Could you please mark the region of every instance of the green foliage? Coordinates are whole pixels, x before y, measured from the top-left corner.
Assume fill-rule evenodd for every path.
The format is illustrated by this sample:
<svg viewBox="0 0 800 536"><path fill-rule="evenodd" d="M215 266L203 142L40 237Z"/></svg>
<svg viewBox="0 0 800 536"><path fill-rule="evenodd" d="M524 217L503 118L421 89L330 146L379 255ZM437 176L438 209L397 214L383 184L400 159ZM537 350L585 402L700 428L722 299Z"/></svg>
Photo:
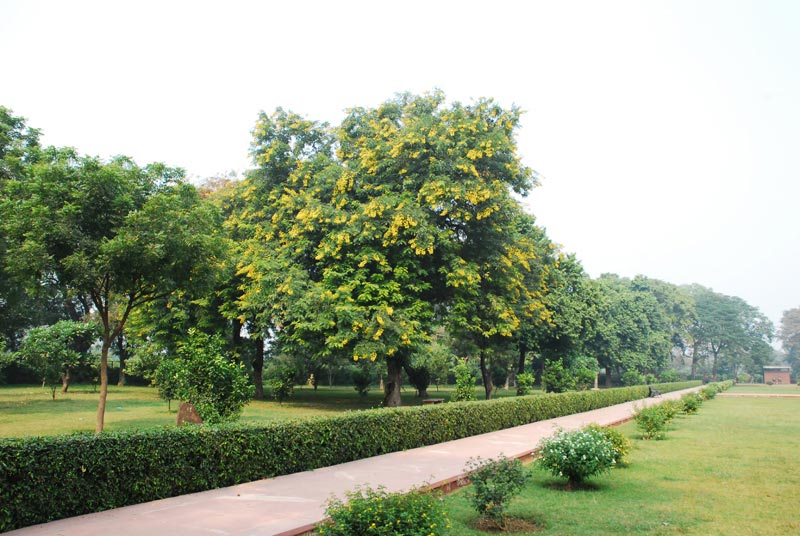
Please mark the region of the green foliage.
<svg viewBox="0 0 800 536"><path fill-rule="evenodd" d="M352 377L355 390L363 397L367 395L370 389L371 378L369 370L365 367L361 366L352 367Z"/></svg>
<svg viewBox="0 0 800 536"><path fill-rule="evenodd" d="M517 385L517 396L523 396L529 394L533 389L535 381L535 376L531 373L521 373L516 375Z"/></svg>
<svg viewBox="0 0 800 536"><path fill-rule="evenodd" d="M5 508L0 530L8 530L56 519L302 471L306 471L368 457L452 440L648 397L647 388L642 386L529 397L508 397L489 401L452 403L404 408L359 411L337 416L254 426L234 425L173 428L130 433L81 434L0 441L0 504ZM697 386L699 382L656 385L663 392ZM126 460L124 471L119 469L119 459Z"/></svg>
<svg viewBox="0 0 800 536"><path fill-rule="evenodd" d="M423 365L420 365L415 367L409 366L406 369L408 375L409 383L414 386L420 396L427 391L431 381L431 375L427 367Z"/></svg>
<svg viewBox="0 0 800 536"><path fill-rule="evenodd" d="M157 367L153 375L153 383L158 389L159 396L168 402L168 406L171 405L171 401L179 396L180 384L182 377L183 365L178 359L163 359Z"/></svg>
<svg viewBox="0 0 800 536"><path fill-rule="evenodd" d="M327 503L326 515L329 519L318 526L314 534L326 536L354 536L358 535L391 536L443 536L450 524L443 507L442 502L436 494L413 490L407 493L390 493L382 488L375 489L363 488L346 494L346 501L333 499Z"/></svg>
<svg viewBox="0 0 800 536"><path fill-rule="evenodd" d="M687 393L681 397L681 402L683 405L683 411L688 415L692 415L697 413L703 401L702 395L692 392L694 393Z"/></svg>
<svg viewBox="0 0 800 536"><path fill-rule="evenodd" d="M472 485L469 494L470 502L480 515L495 522L500 529L505 529L505 518L504 514L510 501L517 495L529 478L529 474L524 470L520 461L501 457L493 460L471 459L468 463L466 468Z"/></svg>
<svg viewBox="0 0 800 536"><path fill-rule="evenodd" d="M96 323L86 323L64 320L50 326L38 327L30 329L16 357L42 378L43 382L50 387L53 399L55 399L55 390L64 378L68 378L71 370L86 362L88 357L88 351L98 334L99 329Z"/></svg>
<svg viewBox="0 0 800 536"><path fill-rule="evenodd" d="M473 373L473 369L466 362L462 362L457 365L453 369L456 381L456 389L452 399L454 401L469 401L475 398L474 392L475 382L475 377Z"/></svg>
<svg viewBox="0 0 800 536"><path fill-rule="evenodd" d="M708 384L700 390L700 396L705 400L709 400L714 398L719 391L719 387L715 384Z"/></svg>
<svg viewBox="0 0 800 536"><path fill-rule="evenodd" d="M665 411L660 403L655 405L647 406L636 409L633 418L637 427L642 433L642 439L663 439L668 423L669 412Z"/></svg>
<svg viewBox="0 0 800 536"><path fill-rule="evenodd" d="M680 381L681 378L679 373L673 369L662 371L659 376L659 381L667 383Z"/></svg>
<svg viewBox="0 0 800 536"><path fill-rule="evenodd" d="M555 476L566 477L568 481L568 487L581 483L587 478L610 470L616 462L616 451L613 444L608 440L603 432L590 428L581 430L567 431L562 430L553 436L542 440L539 446L540 457L537 464L548 470Z"/></svg>
<svg viewBox="0 0 800 536"><path fill-rule="evenodd" d="M593 424L586 427L586 429L596 432L602 435L605 439L609 441L613 447L615 452L615 458L617 466L627 465L625 458L631 451L632 445L629 438L617 429L609 426L602 426Z"/></svg>
<svg viewBox="0 0 800 536"><path fill-rule="evenodd" d="M270 388L272 397L281 403L292 396L294 389L297 372L295 368L285 363L276 363L269 367L266 373L266 382Z"/></svg>
<svg viewBox="0 0 800 536"><path fill-rule="evenodd" d="M219 335L212 336L190 329L186 340L177 347L178 357L175 361L179 364L178 381L176 396L192 404L205 423L213 424L237 419L243 407L253 396L254 388L249 382L243 366L233 362L224 355L225 342Z"/></svg>
<svg viewBox="0 0 800 536"><path fill-rule="evenodd" d="M643 385L646 383L644 375L634 370L628 370L622 375L621 380L622 384L626 386Z"/></svg>

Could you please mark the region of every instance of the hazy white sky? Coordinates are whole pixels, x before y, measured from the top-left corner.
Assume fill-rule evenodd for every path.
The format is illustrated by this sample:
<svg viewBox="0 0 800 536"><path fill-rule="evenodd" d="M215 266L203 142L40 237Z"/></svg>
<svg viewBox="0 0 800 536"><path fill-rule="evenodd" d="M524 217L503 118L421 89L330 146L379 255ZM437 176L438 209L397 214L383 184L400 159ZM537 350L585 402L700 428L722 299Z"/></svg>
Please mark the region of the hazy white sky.
<svg viewBox="0 0 800 536"><path fill-rule="evenodd" d="M519 136L521 156L545 178L525 202L553 239L578 256L593 278L607 271L630 277L641 274L679 284L696 282L755 304L777 324L783 311L800 305L800 6L795 0L557 1L287 1L283 2L191 1L0 1L0 102L43 131L45 144L74 146L81 152L105 157L126 153L142 164L156 160L183 167L197 179L248 167L247 150L257 113L282 106L313 119L337 123L350 106L376 106L401 91L423 92L439 87L454 101L490 96L507 106L515 104L526 110Z"/></svg>

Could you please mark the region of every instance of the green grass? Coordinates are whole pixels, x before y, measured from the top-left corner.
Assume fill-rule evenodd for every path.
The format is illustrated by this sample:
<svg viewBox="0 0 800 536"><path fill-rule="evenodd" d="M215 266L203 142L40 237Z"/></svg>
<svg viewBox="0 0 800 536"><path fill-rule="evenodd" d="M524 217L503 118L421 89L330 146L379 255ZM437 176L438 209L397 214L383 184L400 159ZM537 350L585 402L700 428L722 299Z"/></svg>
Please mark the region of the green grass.
<svg viewBox="0 0 800 536"><path fill-rule="evenodd" d="M737 384L728 391L732 393L747 394L791 394L800 395L800 386L796 385L771 385L773 386L762 384Z"/></svg>
<svg viewBox="0 0 800 536"><path fill-rule="evenodd" d="M55 401L51 399L50 390L39 386L0 386L0 437L18 437L36 435L51 435L94 431L98 398L97 389L91 386L77 385L71 386L68 393L57 392ZM374 386L365 397L360 397L352 386L321 386L316 390L304 386L295 388L294 396L282 404L273 400L253 401L243 410L241 422L258 423L336 414L342 412L380 407L383 393ZM154 388L129 386L110 386L104 428L109 431L138 430L154 427L175 425L179 403L173 400L171 411ZM403 405L420 405L422 401L411 387L406 387L402 392ZM428 391L429 397L449 399L455 388L442 386L438 391L434 385ZM513 396L516 391L497 389L495 396ZM476 399L484 398L482 388L476 386Z"/></svg>
<svg viewBox="0 0 800 536"><path fill-rule="evenodd" d="M560 489L562 481L535 467L531 468L533 479L513 503L508 514L534 520L545 528L536 535L712 535L792 535L800 533L800 518L797 507L800 502L800 476L796 461L800 446L800 402L793 399L749 399L726 398L704 402L697 415L678 418L663 441L641 441L632 422L620 428L633 439L634 449L629 457L630 465L589 480L594 489L569 492ZM444 499L453 524L450 535L473 535L486 534L470 528L476 517L465 498L466 488Z"/></svg>

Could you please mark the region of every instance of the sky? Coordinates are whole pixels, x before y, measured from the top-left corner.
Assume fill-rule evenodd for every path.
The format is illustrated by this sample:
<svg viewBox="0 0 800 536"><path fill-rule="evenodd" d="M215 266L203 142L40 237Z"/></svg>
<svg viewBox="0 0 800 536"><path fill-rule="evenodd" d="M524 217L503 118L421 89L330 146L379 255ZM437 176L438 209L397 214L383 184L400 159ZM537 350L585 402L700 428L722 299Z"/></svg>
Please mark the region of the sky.
<svg viewBox="0 0 800 536"><path fill-rule="evenodd" d="M470 102L484 96L525 111L517 136L521 159L543 178L523 203L553 240L578 257L592 278L609 271L629 278L639 274L677 284L699 283L727 295L739 296L779 324L782 312L800 305L800 2L792 0L554 1L461 0L225 2L148 0L84 1L0 0L0 103L42 130L44 144L75 147L82 153L105 158L125 153L141 164L157 161L184 168L194 181L251 167L247 151L258 112L283 107L312 119L337 124L351 106L377 106L400 92L422 93L440 88L451 101Z"/></svg>

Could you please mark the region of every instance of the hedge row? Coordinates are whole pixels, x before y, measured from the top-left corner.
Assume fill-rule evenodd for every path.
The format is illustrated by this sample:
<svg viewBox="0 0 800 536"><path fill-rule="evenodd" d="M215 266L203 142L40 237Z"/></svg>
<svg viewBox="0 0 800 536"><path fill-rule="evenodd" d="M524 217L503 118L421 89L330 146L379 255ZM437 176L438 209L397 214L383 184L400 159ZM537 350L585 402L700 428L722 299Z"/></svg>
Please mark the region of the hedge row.
<svg viewBox="0 0 800 536"><path fill-rule="evenodd" d="M237 425L155 429L146 431L25 438L0 441L0 532L58 519L332 465L382 454L443 442L648 397L646 385L605 390L506 398L489 401L453 403L416 407L359 411L336 416L253 426ZM655 385L664 392L698 386L699 381Z"/></svg>

